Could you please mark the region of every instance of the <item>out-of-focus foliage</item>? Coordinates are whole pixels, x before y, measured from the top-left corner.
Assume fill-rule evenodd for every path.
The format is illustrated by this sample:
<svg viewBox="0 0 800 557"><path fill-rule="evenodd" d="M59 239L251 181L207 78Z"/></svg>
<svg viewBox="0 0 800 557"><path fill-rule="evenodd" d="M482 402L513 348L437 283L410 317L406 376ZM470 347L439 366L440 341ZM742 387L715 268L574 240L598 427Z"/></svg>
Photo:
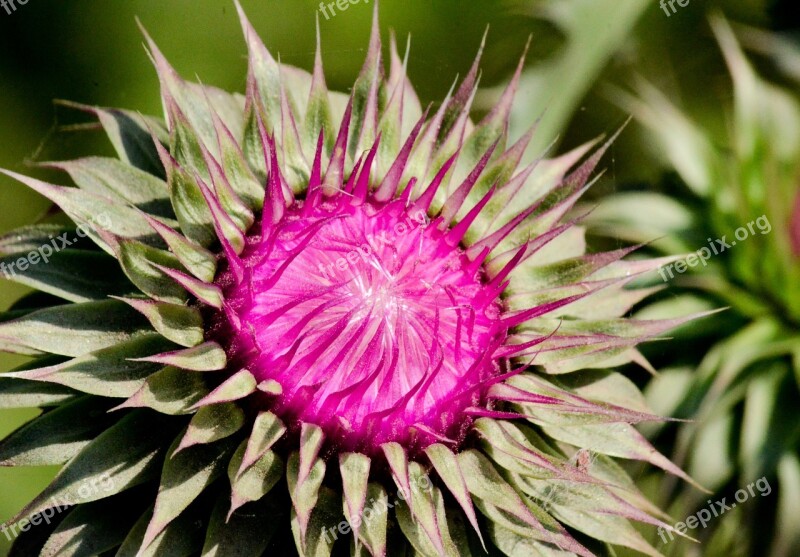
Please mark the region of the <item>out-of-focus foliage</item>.
<svg viewBox="0 0 800 557"><path fill-rule="evenodd" d="M685 188L680 196L641 191L621 193L591 215L595 232L636 243L653 241L649 248L670 256L695 252L711 243L722 252L682 274L664 271L664 277L686 293L677 298L673 295L639 313L648 317L669 314L682 305L729 306L729 310L714 317L716 330L704 339L713 348L672 358L688 365L666 369L647 388L648 401L661 413L694 420L690 423L649 430L652 436L673 449L673 458L713 492L712 496L664 481L662 496L671 503L669 511L678 520L726 496L731 503L736 491L765 476L773 492L751 498L695 535L703 542L699 547L679 539L661 549L668 555L766 555L788 557L800 554L800 533L796 527L796 505L800 497L798 450L800 446L800 279L800 101L791 89L762 79L746 58L731 27L720 15L713 15L710 24L732 76L733 102L720 107L728 122L726 131L714 134L699 125L661 91L643 79L638 79L630 92L615 88L611 96L644 125ZM796 66L800 51L785 42L765 40L765 34L745 34L786 68Z"/></svg>

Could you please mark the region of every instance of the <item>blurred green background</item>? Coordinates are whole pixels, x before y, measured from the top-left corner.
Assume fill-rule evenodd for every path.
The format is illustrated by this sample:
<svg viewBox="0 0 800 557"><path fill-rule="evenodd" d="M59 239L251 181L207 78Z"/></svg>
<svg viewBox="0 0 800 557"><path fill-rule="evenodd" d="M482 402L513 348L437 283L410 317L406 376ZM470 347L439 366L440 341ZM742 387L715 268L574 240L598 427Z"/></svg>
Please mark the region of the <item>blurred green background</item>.
<svg viewBox="0 0 800 557"><path fill-rule="evenodd" d="M627 115L608 101L607 83L626 84L634 71L647 77L669 97L678 102L711 129L724 129L725 122L714 109L731 97L730 78L707 24L708 10L719 9L731 20L760 28L793 32L796 22L790 17L797 0L774 2L750 0L713 1L695 0L668 18L654 0L554 0L382 0L381 25L385 40L393 29L401 45L412 36L409 74L424 104L443 98L457 74L466 73L488 25L489 29L481 84L488 89L478 99L478 112L491 104L492 88L504 84L515 66L530 34L533 38L518 102L516 128L521 129L547 108L548 112L536 146L548 145L558 133L559 144L567 149L619 126ZM80 117L52 104L52 99L67 99L89 104L124 107L155 115L160 111L157 79L144 50L137 17L180 73L229 90L244 91L247 54L231 0L31 0L11 14L0 8L0 166L58 182L61 177L30 166L37 162L112 151L101 134L73 128ZM270 50L284 62L310 70L313 60L318 2L291 0L241 1ZM319 17L328 87L345 91L357 74L363 59L373 4L364 0L331 18ZM615 190L623 183L656 183L663 171L654 148L637 127L629 127L604 164L610 170L599 191ZM39 219L48 209L48 202L8 179L0 176L0 233ZM0 521L8 518L44 486L54 470L0 469ZM35 413L0 410L0 434L8 433ZM26 290L7 281L0 281L0 306L5 309ZM22 358L1 355L0 372L23 363ZM0 555L5 555L6 538L0 534ZM574 27L563 24L574 17Z"/></svg>

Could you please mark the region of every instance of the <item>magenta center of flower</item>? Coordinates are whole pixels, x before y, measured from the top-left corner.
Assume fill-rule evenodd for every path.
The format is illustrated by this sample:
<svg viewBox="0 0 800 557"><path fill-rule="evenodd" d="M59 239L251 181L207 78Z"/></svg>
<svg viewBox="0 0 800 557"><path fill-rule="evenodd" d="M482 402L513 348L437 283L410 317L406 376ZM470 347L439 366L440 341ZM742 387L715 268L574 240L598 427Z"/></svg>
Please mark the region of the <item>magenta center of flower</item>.
<svg viewBox="0 0 800 557"><path fill-rule="evenodd" d="M507 334L500 325L501 306L481 280L481 272L459 247L449 245L444 232L421 211L409 211L400 203L352 205L344 195L308 211L300 204L293 205L266 237L251 238L242 257L247 270L242 281L231 280L231 270L220 278L231 306L227 319L237 338L231 344L234 360L251 371L258 380L280 383L282 394L266 398L265 406L291 423L313 423L322 427L328 437L348 449L368 449L389 440L420 448L438 440L462 441L470 422L466 409L484 404L486 383L500 372L493 354Z"/></svg>

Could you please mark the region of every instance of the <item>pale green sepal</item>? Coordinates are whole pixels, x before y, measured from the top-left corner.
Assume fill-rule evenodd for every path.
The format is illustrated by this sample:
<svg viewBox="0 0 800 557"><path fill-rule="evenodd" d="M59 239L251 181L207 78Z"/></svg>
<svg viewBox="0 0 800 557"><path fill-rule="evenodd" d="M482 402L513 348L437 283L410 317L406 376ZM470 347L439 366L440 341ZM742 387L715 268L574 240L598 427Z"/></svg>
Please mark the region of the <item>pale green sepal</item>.
<svg viewBox="0 0 800 557"><path fill-rule="evenodd" d="M73 242L80 238L88 236L100 247L110 255L115 255L116 249L115 238L137 239L150 243L160 244L161 240L153 232L149 225L138 210L126 204L77 188L54 185L12 172L0 169L1 173L13 178L54 202L78 225L74 233L67 239Z"/></svg>
<svg viewBox="0 0 800 557"><path fill-rule="evenodd" d="M188 292L155 265L176 269L181 268L181 264L173 254L132 240L119 241L119 261L125 273L134 284L144 293L158 301L181 304L188 299Z"/></svg>
<svg viewBox="0 0 800 557"><path fill-rule="evenodd" d="M199 505L194 505L171 522L164 528L147 547L143 547L143 541L153 513L153 508L148 509L131 530L115 557L161 557L165 555L172 557L194 557L202 546L208 511Z"/></svg>
<svg viewBox="0 0 800 557"><path fill-rule="evenodd" d="M437 473L445 485L450 491L466 515L471 525L485 547L467 486L456 456L448 447L437 443L426 448L425 452Z"/></svg>
<svg viewBox="0 0 800 557"><path fill-rule="evenodd" d="M69 234L72 231L69 226L61 224L34 224L13 229L13 230L0 235L0 255L10 255L27 253L37 249L46 244L50 244L52 241L65 233Z"/></svg>
<svg viewBox="0 0 800 557"><path fill-rule="evenodd" d="M267 499L251 504L230 516L228 510L230 502L228 495L222 495L218 499L211 516L201 557L260 557L265 554L267 547L283 521L281 515L285 513L276 502Z"/></svg>
<svg viewBox="0 0 800 557"><path fill-rule="evenodd" d="M57 168L67 172L75 183L82 189L95 194L110 198L122 204L131 204L149 214L170 219L175 217L171 206L166 182L149 173L114 158L98 157L88 157L74 160L42 163L42 166Z"/></svg>
<svg viewBox="0 0 800 557"><path fill-rule="evenodd" d="M57 406L78 395L77 391L55 384L12 378L6 378L0 375L0 409L16 409Z"/></svg>
<svg viewBox="0 0 800 557"><path fill-rule="evenodd" d="M123 542L138 517L138 508L132 500L113 498L77 506L71 511L50 536L41 551L40 555L50 557L96 557L116 548Z"/></svg>
<svg viewBox="0 0 800 557"><path fill-rule="evenodd" d="M704 490L694 480L668 459L653 448L651 444L634 428L630 424L621 422L610 424L592 424L576 426L561 426L540 424L547 435L566 443L600 453L621 458L634 459L648 462L690 483L699 489Z"/></svg>
<svg viewBox="0 0 800 557"><path fill-rule="evenodd" d="M632 514L645 514L627 505L621 500L616 500L605 491L602 486L585 484L568 481L537 480L526 478L514 478L516 484L529 495L542 502L550 513L561 522L595 539L630 548L653 557L662 557L660 553L650 546L625 517L634 518ZM664 530L669 530L669 526L664 525Z"/></svg>
<svg viewBox="0 0 800 557"><path fill-rule="evenodd" d="M559 549L555 546L522 535L495 522L490 521L487 526L489 538L496 547L507 557L574 557L575 553Z"/></svg>
<svg viewBox="0 0 800 557"><path fill-rule="evenodd" d="M167 141L168 136L163 121L149 116L145 116L131 111L113 108L87 107L77 107L83 110L88 110L96 115L109 138L120 159L134 167L162 178L164 177L164 168L159 159L154 143L153 130L157 141Z"/></svg>
<svg viewBox="0 0 800 557"><path fill-rule="evenodd" d="M228 437L240 430L245 424L245 414L239 407L232 403L224 403L200 408L191 420L186 433L179 445L177 451L199 444L209 444Z"/></svg>
<svg viewBox="0 0 800 557"><path fill-rule="evenodd" d="M410 507L413 513L413 500L410 500L407 494L411 494L411 486L409 478L408 463L408 456L405 449L398 442L391 442L380 445L390 467L394 481L400 491L405 495Z"/></svg>
<svg viewBox="0 0 800 557"><path fill-rule="evenodd" d="M9 373L5 376L59 384L90 394L115 398L128 398L139 390L148 376L158 370L161 366L146 362L131 362L129 358L152 354L168 347L169 343L160 335L153 333L139 336L111 347L99 350L62 363L42 368Z"/></svg>
<svg viewBox="0 0 800 557"><path fill-rule="evenodd" d="M344 453L339 456L339 467L343 485L344 513L354 532L354 536L359 537L359 530L362 520L367 491L371 461L368 456L358 453Z"/></svg>
<svg viewBox="0 0 800 557"><path fill-rule="evenodd" d="M189 347L196 346L203 342L204 336L204 323L199 311L195 308L181 305L135 298L117 298L115 298L126 303L144 315L156 331L166 338L182 346Z"/></svg>
<svg viewBox="0 0 800 557"><path fill-rule="evenodd" d="M428 557L469 557L470 553L464 551L462 544L456 544L451 535L448 522L448 514L444 504L444 499L440 490L432 486L424 492L424 497L418 498L415 504L418 511L424 509L423 513L412 514L405 502L399 501L395 508L396 517L401 530L419 554ZM418 465L412 463L412 470Z"/></svg>
<svg viewBox="0 0 800 557"><path fill-rule="evenodd" d="M364 507L361 518L359 530L359 538L372 556L386 556L387 548L387 536L388 518L390 510L387 491L380 483L372 482L368 484L366 498L369 504Z"/></svg>
<svg viewBox="0 0 800 557"><path fill-rule="evenodd" d="M299 549L300 557L330 557L334 542L341 535L336 528L341 525L343 529L347 523L342 520L341 509L341 500L337 493L323 485L315 497L316 503L305 529L301 528L301 522L295 508L292 509L291 524L295 545Z"/></svg>
<svg viewBox="0 0 800 557"><path fill-rule="evenodd" d="M189 373L182 369L170 366L162 369L147 377L140 389L124 402L113 410L119 410L125 408L138 408L145 407L150 408L162 414L173 415L187 414L195 403L207 395L208 389L201 375Z"/></svg>
<svg viewBox="0 0 800 557"><path fill-rule="evenodd" d="M117 261L105 253L67 248L52 254L46 264L29 265L21 271L20 262L32 261L34 251L24 255L13 255L0 258L0 274L3 278L72 302L81 302L104 299L111 295L128 295L136 291L135 287L122 272ZM81 273L85 269L93 269L92 276Z"/></svg>
<svg viewBox="0 0 800 557"><path fill-rule="evenodd" d="M175 454L183 435L179 435L167 452L168 456L163 465L161 480L152 518L149 523L142 544L142 549L146 549L166 527L182 513L216 478L222 474L235 445L232 439L226 439L213 444L194 446Z"/></svg>
<svg viewBox="0 0 800 557"><path fill-rule="evenodd" d="M142 214L150 225L161 237L172 252L178 259L194 276L203 281L210 282L214 279L217 269L217 256L203 247L198 245L170 226L146 214Z"/></svg>
<svg viewBox="0 0 800 557"><path fill-rule="evenodd" d="M538 517L531 507L525 503L519 494L497 471L488 458L478 451L471 449L458 454L458 460L469 490L481 512L491 520L500 521L523 535L551 543L561 548L585 557L592 557L591 553L570 536L559 524L545 513Z"/></svg>
<svg viewBox="0 0 800 557"><path fill-rule="evenodd" d="M42 466L63 464L77 454L99 434L115 422L115 418L106 414L111 405L108 399L86 396L64 404L39 416L5 438L0 444L0 466Z"/></svg>
<svg viewBox="0 0 800 557"><path fill-rule="evenodd" d="M209 341L202 344L192 347L137 359L134 361L144 361L177 367L185 370L202 372L217 371L224 369L227 364L227 357L223 348L217 343L213 341Z"/></svg>
<svg viewBox="0 0 800 557"><path fill-rule="evenodd" d="M169 186L171 202L179 223L181 231L186 237L203 247L213 244L217 238L212 221L211 213L193 174L179 164L165 148L159 145L158 150L167 171L167 182Z"/></svg>
<svg viewBox="0 0 800 557"><path fill-rule="evenodd" d="M249 370L243 369L233 375L225 381L205 397L194 405L191 409L197 409L204 406L239 400L248 396L257 390L257 381Z"/></svg>
<svg viewBox="0 0 800 557"><path fill-rule="evenodd" d="M49 486L14 517L11 522L16 522L22 518L31 516L53 506L54 502L73 504L81 504L106 498L119 493L156 477L165 442L174 431L173 427L155 414L147 411L134 411L98 436L64 467ZM93 481L98 485L108 487L108 489L86 489L87 485L91 486Z"/></svg>
<svg viewBox="0 0 800 557"><path fill-rule="evenodd" d="M325 476L326 464L322 459L315 459L308 473L301 476L301 458L299 452L293 452L288 459L287 468L287 476L289 491L298 524L301 541L305 540L313 510L316 506L321 484ZM305 546L305 542L300 546Z"/></svg>
<svg viewBox="0 0 800 557"><path fill-rule="evenodd" d="M269 493L276 484L283 478L285 471L284 463L278 455L269 449L259 459L242 474L238 474L247 446L247 441L243 441L230 462L228 468L228 474L231 485L231 505L228 514L228 518L243 505L260 500Z"/></svg>
<svg viewBox="0 0 800 557"><path fill-rule="evenodd" d="M282 421L274 414L268 411L264 411L259 413L254 422L252 430L248 438L247 448L237 472L237 477L242 474L251 466L261 458L286 432L286 428Z"/></svg>
<svg viewBox="0 0 800 557"><path fill-rule="evenodd" d="M320 133L324 133L323 144L326 153L331 153L334 146L335 137L333 132L334 128L329 96L323 69L321 53L319 21L317 21L316 35L317 43L311 89L302 126L303 149L307 156L315 152Z"/></svg>
<svg viewBox="0 0 800 557"><path fill-rule="evenodd" d="M134 311L122 303L112 300L97 301L55 306L35 311L15 320L0 323L0 346L4 351L36 355L46 353L68 356L77 356L116 345L148 330L147 323Z"/></svg>

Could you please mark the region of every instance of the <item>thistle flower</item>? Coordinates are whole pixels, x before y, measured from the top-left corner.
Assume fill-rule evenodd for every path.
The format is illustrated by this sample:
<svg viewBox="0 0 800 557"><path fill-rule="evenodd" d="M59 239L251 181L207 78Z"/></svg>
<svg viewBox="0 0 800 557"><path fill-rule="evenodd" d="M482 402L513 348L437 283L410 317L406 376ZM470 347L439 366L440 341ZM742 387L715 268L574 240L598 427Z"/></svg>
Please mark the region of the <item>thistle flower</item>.
<svg viewBox="0 0 800 557"><path fill-rule="evenodd" d="M507 145L508 116L522 65L496 107L476 125L468 118L480 61L437 110L422 110L392 40L390 72L384 79L376 15L365 64L349 97L327 91L318 49L313 75L274 61L239 7L250 58L246 97L185 82L148 37L149 49L159 75L166 122L118 109L81 107L99 119L120 157L49 163L69 174L78 187L61 187L4 171L54 201L101 249L66 249L9 277L62 300L35 307L22 302L0 324L3 349L38 356L32 363L0 378L1 407L43 406L49 410L0 444L2 465L66 464L50 486L11 521L48 511L64 500L75 507L17 539L16 554L77 555L368 555L594 555L619 545L657 556L628 520L669 528L611 457L637 458L689 479L645 441L630 424L652 420L635 385L609 367L632 360L647 365L634 346L682 321L634 321L622 316L650 291L627 287L634 278L659 266L659 261L622 261L632 249L586 255L580 216L565 220L608 145L590 143L556 159L520 162L534 131ZM54 233L52 227L36 225L5 238L5 252L23 253ZM92 226L99 215L107 216L107 227Z"/></svg>

